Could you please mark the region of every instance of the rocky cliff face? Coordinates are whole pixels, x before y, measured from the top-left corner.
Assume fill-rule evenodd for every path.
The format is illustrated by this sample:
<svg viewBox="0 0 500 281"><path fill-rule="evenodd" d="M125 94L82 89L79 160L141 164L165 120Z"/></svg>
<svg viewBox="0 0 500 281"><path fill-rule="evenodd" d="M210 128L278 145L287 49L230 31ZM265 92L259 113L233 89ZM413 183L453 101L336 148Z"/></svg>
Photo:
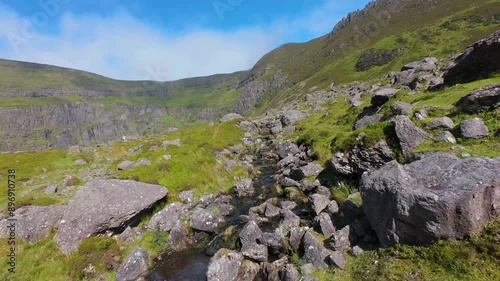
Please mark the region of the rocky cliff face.
<svg viewBox="0 0 500 281"><path fill-rule="evenodd" d="M209 119L214 119L219 112L215 109L207 108L198 112L182 107L174 108L153 104L130 105L118 104L72 103L74 104L42 105L11 107L0 107L0 129L2 136L0 143L0 151L33 150L52 148L67 148L73 145L79 145L88 146L101 144L125 138L130 138L159 133L169 128L169 124L163 121L166 116L176 119L190 120Z"/></svg>

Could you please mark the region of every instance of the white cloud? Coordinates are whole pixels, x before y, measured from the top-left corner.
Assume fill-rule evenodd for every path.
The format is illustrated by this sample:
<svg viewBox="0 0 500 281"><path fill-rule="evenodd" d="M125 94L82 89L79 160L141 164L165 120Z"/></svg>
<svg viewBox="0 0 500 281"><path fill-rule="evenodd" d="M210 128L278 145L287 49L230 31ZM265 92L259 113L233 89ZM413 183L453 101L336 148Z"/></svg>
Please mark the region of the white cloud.
<svg viewBox="0 0 500 281"><path fill-rule="evenodd" d="M318 9L311 11L302 17L277 20L269 26L259 26L242 28L234 31L221 31L198 28L182 35L172 34L148 25L134 18L124 10L117 11L113 16L104 18L97 16L81 16L66 14L55 24L59 31L55 33L36 32L34 37L23 29L27 22L33 23L33 18L22 18L14 12L0 7L0 43L0 56L4 58L50 64L89 71L117 79L137 80L141 79L168 80L219 73L226 73L251 68L258 59L294 32L308 32L312 34L328 32L334 25L327 22L338 20L331 16L336 10L331 0ZM15 41L19 44L11 44L14 39L28 39ZM38 24L40 31L47 26ZM48 17L49 22L57 19Z"/></svg>

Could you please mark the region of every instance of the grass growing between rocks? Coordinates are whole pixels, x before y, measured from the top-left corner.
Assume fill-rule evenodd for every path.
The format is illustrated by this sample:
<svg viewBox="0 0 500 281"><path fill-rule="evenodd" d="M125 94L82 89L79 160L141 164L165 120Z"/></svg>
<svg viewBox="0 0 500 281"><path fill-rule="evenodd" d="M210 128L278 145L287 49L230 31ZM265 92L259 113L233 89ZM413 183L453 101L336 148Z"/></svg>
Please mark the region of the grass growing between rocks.
<svg viewBox="0 0 500 281"><path fill-rule="evenodd" d="M196 196L218 192L228 191L232 186L235 177L244 177L247 173L246 167L235 167L227 172L224 166L224 161L218 162L214 155L214 152L240 143L244 132L238 128L234 121L213 126L205 126L182 129L176 132L170 133L164 138L151 138L144 147L141 152L131 157L124 156L114 163L118 164L123 160L130 160L134 161L143 158L149 159L153 162L152 166L145 166L121 172L118 178L127 179L133 179L143 182L159 184L168 187L170 192L169 198L175 201L178 193L184 190L195 189ZM166 150L154 150L150 147L161 146L164 140L172 140L180 139L181 147L169 145ZM140 142L126 144L126 148L121 149L116 146L112 150L121 151L127 151L129 147L140 144ZM171 160L156 160L163 155L171 155Z"/></svg>
<svg viewBox="0 0 500 281"><path fill-rule="evenodd" d="M441 241L429 247L422 247L399 245L395 247L373 251L367 251L357 257L347 256L347 266L342 270L335 268L317 271L313 275L320 280L365 280L438 280L448 281L457 280L500 280L500 270L498 266L500 259L500 220L487 226L483 234L463 241Z"/></svg>

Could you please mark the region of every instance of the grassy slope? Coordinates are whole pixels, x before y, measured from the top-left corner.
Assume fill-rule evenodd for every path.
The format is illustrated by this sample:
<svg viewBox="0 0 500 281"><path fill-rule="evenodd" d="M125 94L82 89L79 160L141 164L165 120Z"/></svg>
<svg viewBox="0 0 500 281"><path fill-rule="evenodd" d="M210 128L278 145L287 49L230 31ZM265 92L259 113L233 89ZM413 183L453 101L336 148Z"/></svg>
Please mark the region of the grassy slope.
<svg viewBox="0 0 500 281"><path fill-rule="evenodd" d="M263 107L255 109L253 114L258 115L270 109L284 105L303 95L303 89L308 89L312 87L325 88L331 83L346 83L354 81L364 81L380 77L391 71L398 71L403 64L431 55L440 58L446 58L463 51L465 47L479 39L483 38L500 28L500 1L496 0L466 1L455 1L443 0L438 2L447 8L437 8L431 12L424 14L416 12L419 8L411 7L403 10L400 14L392 15L390 22L372 20L382 15L368 16L355 20L350 26L334 33L331 37L324 36L302 44L287 44L273 51L262 58L254 67L254 71L267 66L271 66L275 69L281 69L295 86L290 88L270 93ZM361 72L356 71L355 66L361 54L371 48L386 50L402 48L401 54L390 63ZM375 29L369 32L369 26L374 23L385 27ZM341 50L334 54L326 56L330 50ZM338 48L342 44L347 45L342 49ZM305 86L300 81L306 81ZM359 31L352 31L355 27Z"/></svg>
<svg viewBox="0 0 500 281"><path fill-rule="evenodd" d="M117 165L124 160L137 160L143 158L151 160L154 164L149 167L139 167L126 171L119 172L116 177L124 179L134 179L150 183L158 183L169 188L169 201L178 201L179 191L196 188L196 196L220 192L227 192L236 180L249 176L246 167L236 167L226 172L223 162L217 162L214 155L215 151L240 143L243 132L232 122L211 126L206 125L182 129L176 132L94 148L90 152L74 153L63 150L53 150L40 152L0 154L0 172L13 168L17 169L17 207L24 205L48 205L69 200L70 197L57 194L44 195L45 188L30 193L26 196L20 196L22 192L34 187L56 183L60 190L64 187L67 175L72 175L72 183L77 183L77 188L82 185L79 172L89 170L93 165L106 171L110 169L116 170ZM112 280L115 273L105 270L113 256L123 258L137 246L145 247L154 255L159 254L164 248L168 234L146 232L139 240L128 246L105 237L91 238L89 242L81 245L79 251L68 257L64 256L50 237L31 245L20 241L17 247L18 272L14 275L6 275L5 272L0 273L0 280L52 280L56 281L79 280L81 271L90 263ZM149 149L156 145L161 146L163 141L181 139L181 147L172 146L156 151ZM5 265L9 246L6 241L0 239L0 262ZM83 166L76 166L73 161L77 159L84 159L89 163ZM142 150L138 150L134 156L127 156L128 150L142 146ZM6 206L7 201L6 194L2 193L0 197L0 206ZM159 161L157 159L166 154L171 155L172 159ZM142 223L148 222L149 217L145 217Z"/></svg>

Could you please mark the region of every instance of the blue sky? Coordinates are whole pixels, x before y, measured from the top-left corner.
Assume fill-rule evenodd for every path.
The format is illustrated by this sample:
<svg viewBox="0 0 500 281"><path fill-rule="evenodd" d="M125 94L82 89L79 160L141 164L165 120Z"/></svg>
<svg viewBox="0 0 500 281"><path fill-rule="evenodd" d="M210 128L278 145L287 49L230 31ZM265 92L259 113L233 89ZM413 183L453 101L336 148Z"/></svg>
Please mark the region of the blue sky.
<svg viewBox="0 0 500 281"><path fill-rule="evenodd" d="M227 73L250 68L263 55L282 44L290 42L305 42L330 32L334 25L349 12L363 8L368 0L341 1L337 0L319 0L315 1L297 0L197 0L136 1L128 0L42 0L38 1L0 0L0 58L37 62L85 70L118 79L135 80L145 79L156 80L168 80L219 73Z"/></svg>

